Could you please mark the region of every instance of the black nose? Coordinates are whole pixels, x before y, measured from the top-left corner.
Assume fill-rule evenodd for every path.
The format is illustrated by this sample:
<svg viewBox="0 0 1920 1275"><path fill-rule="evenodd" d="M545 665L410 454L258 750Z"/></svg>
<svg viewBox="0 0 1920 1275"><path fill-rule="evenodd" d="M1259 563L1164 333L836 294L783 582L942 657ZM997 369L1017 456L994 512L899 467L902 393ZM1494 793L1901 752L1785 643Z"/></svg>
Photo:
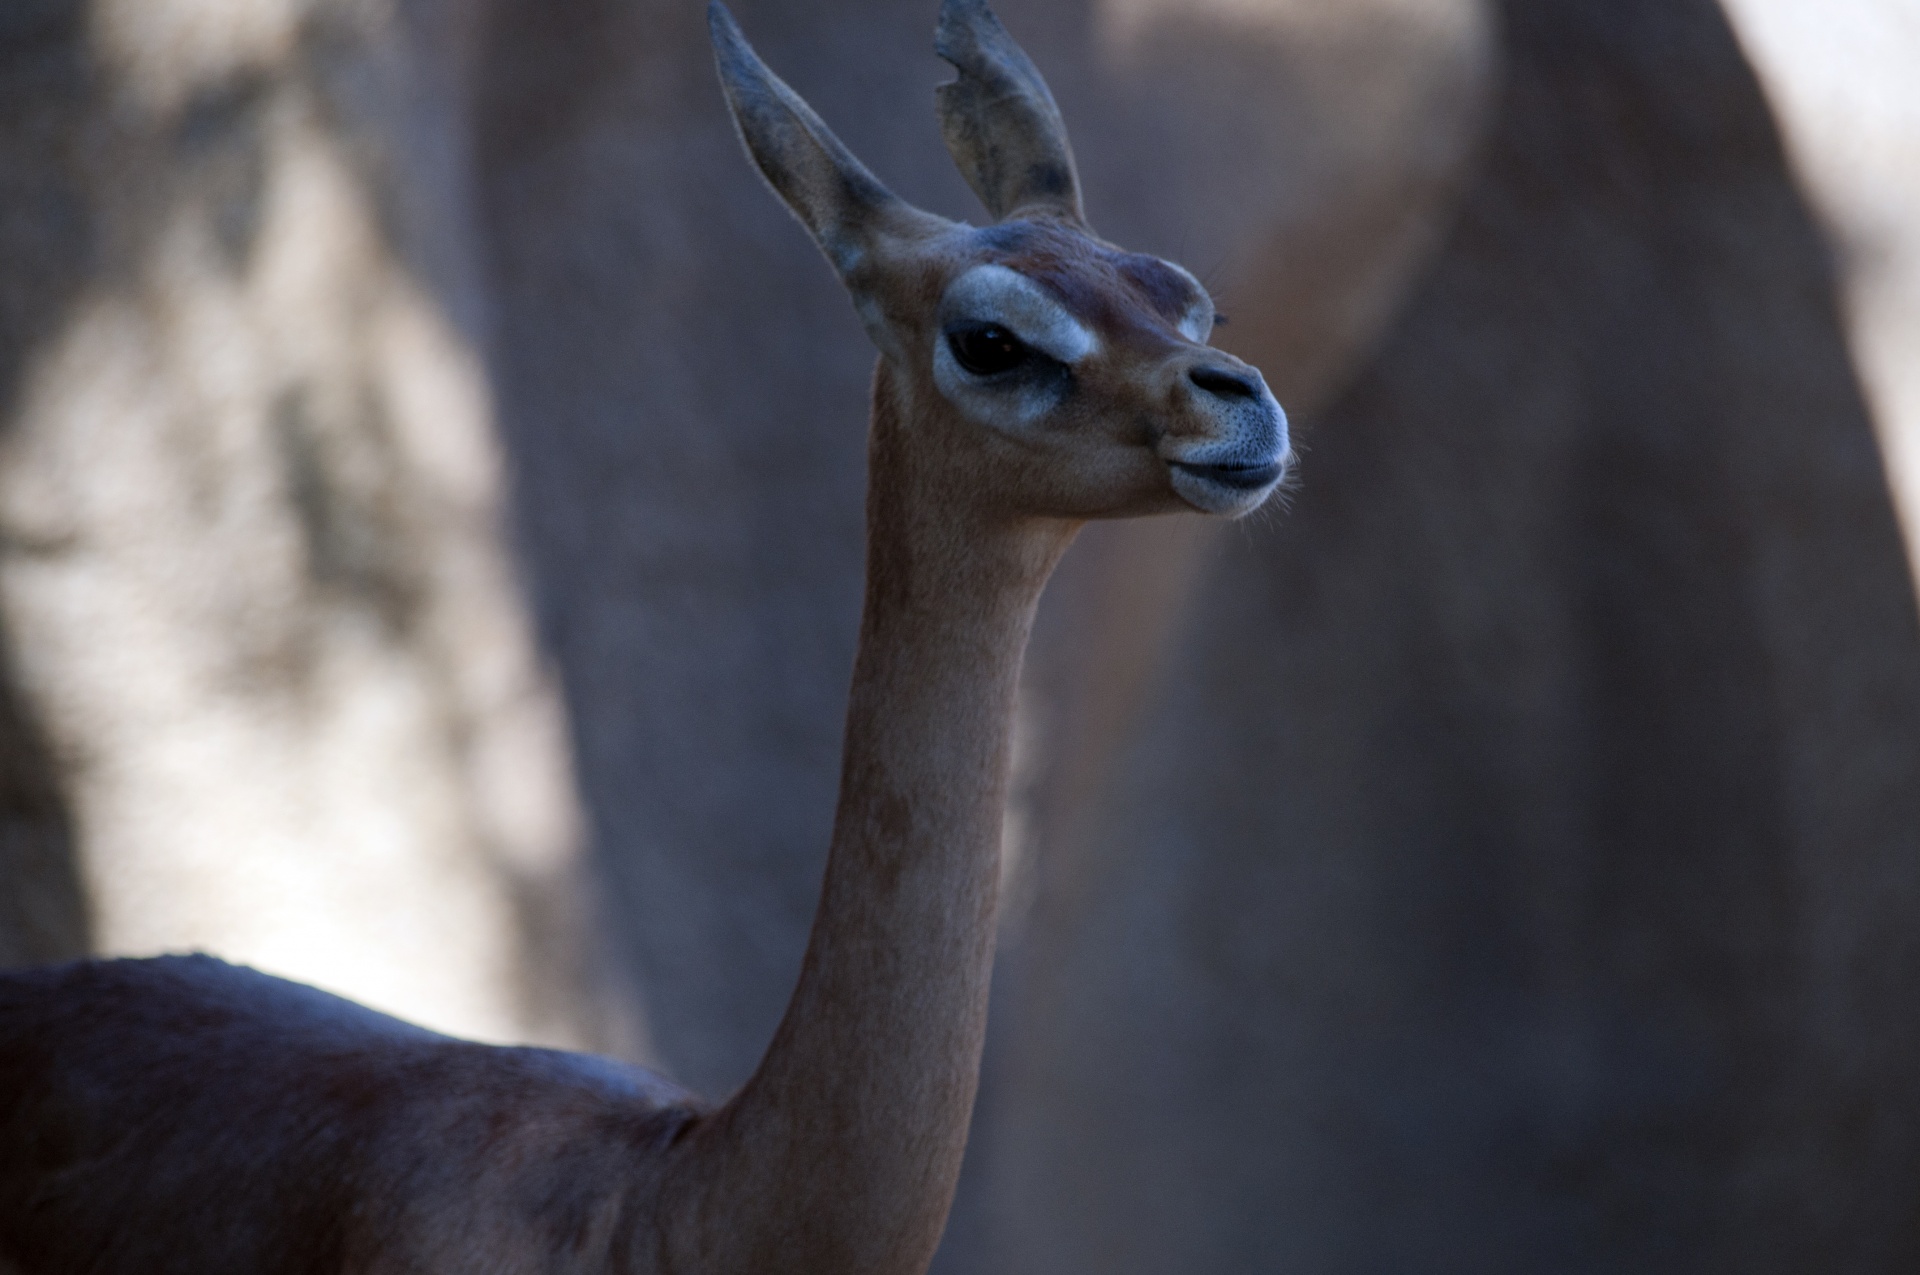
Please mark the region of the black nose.
<svg viewBox="0 0 1920 1275"><path fill-rule="evenodd" d="M1242 398L1257 399L1261 396L1259 381L1247 374L1218 367L1200 367L1189 371L1189 380L1200 390L1226 398Z"/></svg>

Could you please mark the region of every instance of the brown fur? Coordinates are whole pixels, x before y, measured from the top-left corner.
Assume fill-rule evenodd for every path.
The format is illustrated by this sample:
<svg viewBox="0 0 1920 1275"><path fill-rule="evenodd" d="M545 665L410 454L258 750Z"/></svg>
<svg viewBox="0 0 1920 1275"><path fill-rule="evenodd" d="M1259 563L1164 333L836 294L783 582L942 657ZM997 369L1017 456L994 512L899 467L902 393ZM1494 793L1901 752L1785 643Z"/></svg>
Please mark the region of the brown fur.
<svg viewBox="0 0 1920 1275"><path fill-rule="evenodd" d="M0 1258L37 1275L180 1272L814 1272L820 1275L916 1275L931 1261L954 1191L978 1078L992 951L1012 707L1023 650L1042 587L1083 519L1181 508L1171 475L1181 446L1222 441L1197 370L1259 379L1239 362L1179 335L1174 319L1198 295L1178 272L1097 241L1059 204L1015 224L979 231L914 211L887 192L758 60L716 5L717 62L749 153L838 267L883 353L875 376L869 458L867 597L848 711L842 783L826 878L800 982L761 1067L734 1100L714 1110L648 1073L581 1056L478 1046L435 1036L311 990L202 958L83 964L0 979ZM953 279L996 263L1028 276L1099 332L1101 348L1066 371L1072 386L1033 433L1013 435L970 418L935 386L936 310ZM969 125L982 140L1008 128L1008 155L1068 152L1043 115L984 112ZM950 0L941 30L976 21L981 47L1012 47L981 5Z"/></svg>
<svg viewBox="0 0 1920 1275"><path fill-rule="evenodd" d="M1004 223L979 236L987 248L984 258L1041 282L1080 317L1111 335L1165 333L1199 297L1189 279L1157 258L1124 251L1102 241L1077 224L1039 217Z"/></svg>

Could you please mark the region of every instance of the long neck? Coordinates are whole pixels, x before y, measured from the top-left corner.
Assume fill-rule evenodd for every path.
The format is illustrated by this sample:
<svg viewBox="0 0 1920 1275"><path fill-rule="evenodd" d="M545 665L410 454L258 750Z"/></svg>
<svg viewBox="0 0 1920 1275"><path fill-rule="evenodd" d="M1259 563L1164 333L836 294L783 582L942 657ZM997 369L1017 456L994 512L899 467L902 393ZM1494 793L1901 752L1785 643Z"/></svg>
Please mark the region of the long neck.
<svg viewBox="0 0 1920 1275"><path fill-rule="evenodd" d="M952 1200L977 1084L992 954L1011 716L1024 646L1042 587L1072 535L1072 525L989 515L946 489L914 462L931 443L907 416L885 362L876 378L870 455L866 600L849 705L839 801L824 886L797 990L761 1066L738 1096L690 1137L704 1224L691 1240L702 1269L919 1275L930 1261Z"/></svg>

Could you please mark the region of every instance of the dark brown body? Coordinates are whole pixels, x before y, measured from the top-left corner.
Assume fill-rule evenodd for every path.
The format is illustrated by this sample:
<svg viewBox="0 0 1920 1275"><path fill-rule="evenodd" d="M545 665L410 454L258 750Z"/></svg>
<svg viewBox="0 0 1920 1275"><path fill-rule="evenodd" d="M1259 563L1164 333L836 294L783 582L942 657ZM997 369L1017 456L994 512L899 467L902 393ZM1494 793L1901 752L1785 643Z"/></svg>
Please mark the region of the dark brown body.
<svg viewBox="0 0 1920 1275"><path fill-rule="evenodd" d="M722 8L712 12L720 76L752 159L832 261L880 351L869 439L867 590L828 868L800 981L758 1071L732 1100L709 1110L650 1074L587 1056L482 1046L439 1037L312 990L201 958L71 965L0 982L0 1249L19 1275L473 1274L924 1275L938 1245L960 1172L984 1042L1015 688L1040 591L1084 519L1183 509L1249 513L1283 480L1290 460L1284 414L1255 370L1208 346L1212 301L1184 270L1113 253L1084 226L1066 136L1040 77L979 0L946 0L938 43L963 78L941 98L950 150L1001 225L981 231L913 209L889 193L755 56Z"/></svg>
<svg viewBox="0 0 1920 1275"><path fill-rule="evenodd" d="M121 1275L384 1272L649 1272L661 1269L653 1254L621 1248L636 1233L631 1212L652 1198L643 1172L694 1114L690 1096L649 1073L610 1060L550 1050L493 1047L445 1038L304 986L197 955L144 961L85 962L0 976L0 1271Z"/></svg>

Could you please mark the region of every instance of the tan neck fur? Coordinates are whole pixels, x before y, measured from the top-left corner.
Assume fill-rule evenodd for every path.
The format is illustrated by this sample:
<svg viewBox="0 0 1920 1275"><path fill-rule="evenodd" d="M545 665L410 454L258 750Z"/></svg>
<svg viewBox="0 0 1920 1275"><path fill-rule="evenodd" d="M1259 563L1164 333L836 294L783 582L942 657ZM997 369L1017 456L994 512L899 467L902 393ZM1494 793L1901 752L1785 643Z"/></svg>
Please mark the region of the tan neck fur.
<svg viewBox="0 0 1920 1275"><path fill-rule="evenodd" d="M688 1138L689 1170L678 1187L708 1196L704 1207L666 1209L674 1219L725 1218L720 1229L687 1236L708 1269L816 1271L858 1275L924 1271L952 1201L977 1083L987 1006L1012 711L1024 646L1041 590L1078 524L1014 515L975 505L913 462L929 441L913 432L936 423L910 419L905 388L884 361L876 376L871 440L866 603L850 698L840 796L825 883L798 989L760 1068L737 1097Z"/></svg>

